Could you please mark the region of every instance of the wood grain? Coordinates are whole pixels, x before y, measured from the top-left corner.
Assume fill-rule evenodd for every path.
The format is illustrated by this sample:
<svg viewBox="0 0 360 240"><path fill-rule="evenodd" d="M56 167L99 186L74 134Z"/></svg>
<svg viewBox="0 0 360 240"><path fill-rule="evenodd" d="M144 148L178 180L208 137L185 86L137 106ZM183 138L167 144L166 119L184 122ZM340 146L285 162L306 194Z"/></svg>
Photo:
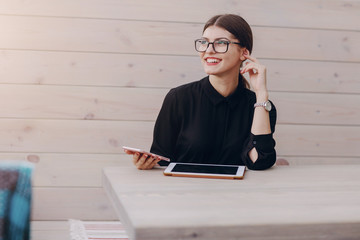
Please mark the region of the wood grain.
<svg viewBox="0 0 360 240"><path fill-rule="evenodd" d="M154 121L159 111L164 98L168 90L164 89L134 88L96 87L62 86L20 85L6 85L0 89L4 101L0 105L1 111L0 116L6 118L64 119L105 120L141 120L145 121L150 120Z"/></svg>
<svg viewBox="0 0 360 240"><path fill-rule="evenodd" d="M132 165L128 155L123 154L122 145L149 149L152 138L153 125L164 96L169 89L201 78L205 75L192 42L201 35L204 22L213 15L228 12L241 14L252 26L255 38L253 54L267 67L270 96L278 108L278 124L276 130L277 152L279 157L287 159L291 165L342 165L360 163L359 138L360 48L359 1L323 0L290 1L284 0L225 1L203 0L196 1L94 0L2 0L0 4L0 160L23 160L35 163L33 220L65 220L72 218L95 220L114 220L115 214L100 187L102 167Z"/></svg>
<svg viewBox="0 0 360 240"><path fill-rule="evenodd" d="M277 142L276 148L279 155L304 156L335 156L340 158L343 157L353 157L360 158L360 152L359 146L360 142L360 127L348 126L304 125L291 125L281 124L283 125L278 125L275 134L275 138Z"/></svg>
<svg viewBox="0 0 360 240"><path fill-rule="evenodd" d="M1 49L11 49L53 51L66 51L112 53L162 54L171 55L196 55L193 45L193 40L200 37L202 32L202 24L162 22L152 22L113 20L83 19L73 18L69 19L40 17L6 16L0 16L0 33L3 37L0 40ZM327 61L360 62L360 46L356 43L360 42L360 33L355 31L341 31L331 30L321 31L313 29L301 29L266 27L254 27L254 55L263 58L288 59Z"/></svg>
<svg viewBox="0 0 360 240"><path fill-rule="evenodd" d="M25 120L3 119L0 126L0 133L2 137L0 140L0 151L5 152L43 152L47 153L51 152L56 153L110 153L112 154L123 153L122 145L135 146L142 148L149 149L152 140L153 122L124 121L95 121L73 120Z"/></svg>
<svg viewBox="0 0 360 240"><path fill-rule="evenodd" d="M68 221L32 221L31 224L31 239L34 240L70 240L70 225Z"/></svg>
<svg viewBox="0 0 360 240"><path fill-rule="evenodd" d="M304 239L304 237L312 239L320 239L328 235L340 240L346 238L355 239L359 234L360 216L360 208L358 202L360 198L359 165L328 165L324 166L297 166L275 167L266 171L248 171L241 181L191 178L164 177L160 169L151 171L138 171L131 168L105 168L104 173L104 187L109 196L113 201L114 206L129 235L136 239L195 239L226 239L276 239L289 239ZM157 187L151 188L154 183Z"/></svg>
<svg viewBox="0 0 360 240"><path fill-rule="evenodd" d="M0 151L5 152L43 152L66 153L81 153L114 154L123 152L122 145L134 146L140 148L149 149L152 139L153 122L127 121L95 121L73 120L12 120L1 120L0 128L0 132L3 137L0 140ZM302 125L278 124L276 129L275 136L277 143L278 154L283 155L316 156L329 156L360 157L360 152L358 147L360 140L360 126Z"/></svg>
<svg viewBox="0 0 360 240"><path fill-rule="evenodd" d="M344 126L349 125L350 129L352 125L359 126L360 112L360 95L356 94L352 95L352 94L347 95L337 94L301 93L273 92L275 93L270 93L270 97L274 102L278 111L278 123L285 124L298 124L321 125L342 125Z"/></svg>
<svg viewBox="0 0 360 240"><path fill-rule="evenodd" d="M205 76L199 58L195 56L170 56L126 54L87 53L28 51L2 50L0 54L0 63L2 67L0 74L0 83L19 84L54 85L85 86L133 87L158 88L171 88L200 79ZM267 67L268 75L268 84L269 90L276 91L301 92L350 93L360 93L360 82L358 77L360 73L360 63L322 62L305 61L297 60L292 60L258 59Z"/></svg>
<svg viewBox="0 0 360 240"><path fill-rule="evenodd" d="M15 161L27 161L33 163L35 167L33 174L33 180L32 185L35 187L81 187L85 188L98 187L102 187L102 170L104 167L119 166L133 166L132 160L132 156L123 153L119 154L77 154L55 153L39 153L35 152L21 153L7 153L2 152L1 155L0 160Z"/></svg>
<svg viewBox="0 0 360 240"><path fill-rule="evenodd" d="M73 154L39 153L2 153L0 160L20 160L32 162L35 166L35 169L33 179L33 186L36 187L94 187L101 187L102 183L102 169L106 167L123 167L127 166L134 167L132 161L132 157L125 154ZM360 157L314 156L288 155L278 154L278 159L285 159L292 165L334 165L338 164L342 165L347 164L360 164Z"/></svg>
<svg viewBox="0 0 360 240"><path fill-rule="evenodd" d="M265 0L255 0L251 1L239 0L235 1L229 0L218 1L214 0L200 0L196 1L188 0L184 0L180 2L175 2L163 0L154 0L150 1L142 0L124 0L120 1L114 0L64 0L60 2L55 0L51 1L43 0L32 0L31 4L20 0L5 0L0 3L1 14L8 14L64 17L119 19L150 21L164 21L193 22L204 23L209 18L214 15L222 13L233 13L242 15L251 25L312 28L359 30L359 14L360 6L357 1L348 1L334 0L322 1L304 0L300 2L296 1L278 0L269 2Z"/></svg>
<svg viewBox="0 0 360 240"><path fill-rule="evenodd" d="M3 101L0 102L0 117L4 118L27 119L44 119L85 120L118 120L155 121L162 104L163 100L169 89L147 88L88 87L76 86L54 86L32 85L3 85L0 89L0 93ZM360 95L356 94L337 94L270 92L270 98L274 103L278 111L278 123L295 124L306 124L359 125L360 113Z"/></svg>
<svg viewBox="0 0 360 240"><path fill-rule="evenodd" d="M284 156L278 155L278 158L286 159L289 163L289 165L339 165L350 164L348 165L360 164L360 157L342 157L344 156L339 157L329 156L325 157L307 156Z"/></svg>
<svg viewBox="0 0 360 240"><path fill-rule="evenodd" d="M197 80L205 76L200 63L200 59L196 56L169 56L153 55L131 54L96 53L53 52L51 51L28 51L2 50L0 53L0 63L2 67L2 71L0 71L0 83L23 84L50 85L89 86L129 87L164 88L174 87L188 82Z"/></svg>
<svg viewBox="0 0 360 240"><path fill-rule="evenodd" d="M48 188L37 187L33 188L32 215L32 220L46 221L57 220L79 219L84 220L116 220L113 208L106 196L103 188Z"/></svg>

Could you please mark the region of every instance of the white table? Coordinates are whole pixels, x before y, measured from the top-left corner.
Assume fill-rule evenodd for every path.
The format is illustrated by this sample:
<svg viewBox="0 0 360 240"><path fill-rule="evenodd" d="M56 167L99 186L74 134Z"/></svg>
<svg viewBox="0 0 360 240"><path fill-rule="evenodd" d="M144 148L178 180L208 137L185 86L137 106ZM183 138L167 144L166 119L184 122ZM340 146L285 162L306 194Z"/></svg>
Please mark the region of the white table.
<svg viewBox="0 0 360 240"><path fill-rule="evenodd" d="M265 171L246 171L244 180L229 180L171 177L163 176L163 169L145 170L141 171L134 167L104 168L104 187L114 206L120 219L124 224L131 239L141 240L146 239L160 240L165 239L250 239L255 240L270 239L274 240L283 239L360 239L360 165L314 165L310 166L286 166L274 167Z"/></svg>

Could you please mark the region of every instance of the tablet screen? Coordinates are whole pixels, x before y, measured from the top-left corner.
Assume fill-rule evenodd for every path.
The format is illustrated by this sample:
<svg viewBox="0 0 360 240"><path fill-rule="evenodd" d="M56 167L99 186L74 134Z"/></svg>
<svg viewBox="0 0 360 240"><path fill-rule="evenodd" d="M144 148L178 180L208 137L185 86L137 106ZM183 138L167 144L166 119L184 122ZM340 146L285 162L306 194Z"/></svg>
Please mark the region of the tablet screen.
<svg viewBox="0 0 360 240"><path fill-rule="evenodd" d="M171 172L181 172L196 173L213 174L217 174L234 175L237 173L238 167L230 166L218 166L198 165L192 165L180 164L176 164L174 168L173 168Z"/></svg>

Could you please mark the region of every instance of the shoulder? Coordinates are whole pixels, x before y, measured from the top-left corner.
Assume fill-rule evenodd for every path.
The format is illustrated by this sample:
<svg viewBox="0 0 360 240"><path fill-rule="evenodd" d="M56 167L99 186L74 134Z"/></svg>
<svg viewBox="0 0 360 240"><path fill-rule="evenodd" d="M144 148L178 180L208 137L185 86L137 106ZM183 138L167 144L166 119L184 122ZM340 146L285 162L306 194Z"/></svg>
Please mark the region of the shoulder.
<svg viewBox="0 0 360 240"><path fill-rule="evenodd" d="M204 78L196 81L181 85L177 87L170 89L166 97L167 99L171 99L175 100L176 99L180 100L185 98L186 99L192 96L198 96L198 92L199 93L202 91L204 83L205 80L206 82L207 77Z"/></svg>
<svg viewBox="0 0 360 240"><path fill-rule="evenodd" d="M170 92L177 93L186 93L196 91L198 91L202 89L203 83L208 77L203 78L203 79L192 82L182 85L179 86L171 89Z"/></svg>

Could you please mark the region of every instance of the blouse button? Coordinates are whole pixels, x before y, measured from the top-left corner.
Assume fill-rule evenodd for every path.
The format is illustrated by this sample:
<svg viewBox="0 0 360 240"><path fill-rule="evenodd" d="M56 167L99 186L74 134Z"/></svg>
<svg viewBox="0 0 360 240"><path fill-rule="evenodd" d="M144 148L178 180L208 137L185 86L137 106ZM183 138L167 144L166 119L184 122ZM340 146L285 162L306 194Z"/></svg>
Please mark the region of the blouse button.
<svg viewBox="0 0 360 240"><path fill-rule="evenodd" d="M255 141L253 141L253 144L256 145L258 143Z"/></svg>

